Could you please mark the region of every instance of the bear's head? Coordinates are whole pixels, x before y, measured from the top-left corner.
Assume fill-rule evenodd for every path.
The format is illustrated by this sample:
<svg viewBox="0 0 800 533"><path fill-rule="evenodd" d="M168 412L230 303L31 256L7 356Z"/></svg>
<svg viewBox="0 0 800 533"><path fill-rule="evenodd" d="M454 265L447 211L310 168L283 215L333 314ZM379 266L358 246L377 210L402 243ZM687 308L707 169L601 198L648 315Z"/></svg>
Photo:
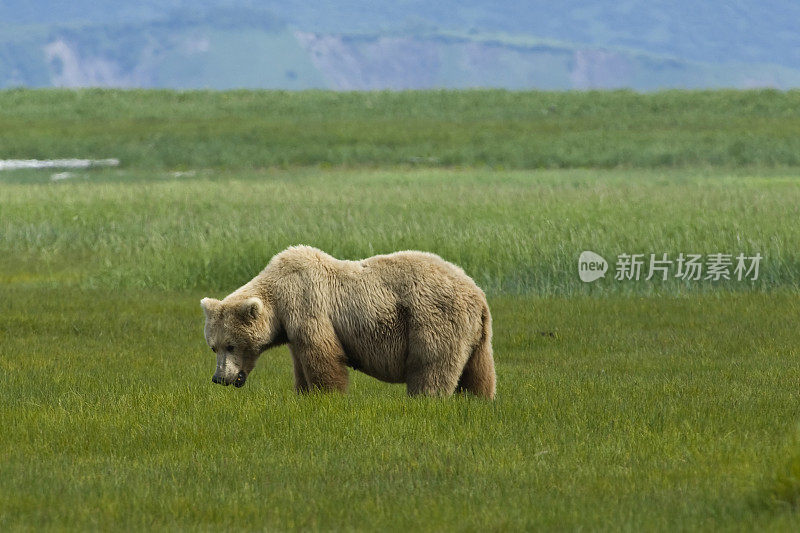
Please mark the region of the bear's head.
<svg viewBox="0 0 800 533"><path fill-rule="evenodd" d="M205 314L205 337L209 346L216 355L216 369L211 381L215 383L239 387L243 386L249 374L253 369L260 354L275 341L277 326L274 313L259 297L237 297L233 295L221 301L211 298L205 298L200 302Z"/></svg>

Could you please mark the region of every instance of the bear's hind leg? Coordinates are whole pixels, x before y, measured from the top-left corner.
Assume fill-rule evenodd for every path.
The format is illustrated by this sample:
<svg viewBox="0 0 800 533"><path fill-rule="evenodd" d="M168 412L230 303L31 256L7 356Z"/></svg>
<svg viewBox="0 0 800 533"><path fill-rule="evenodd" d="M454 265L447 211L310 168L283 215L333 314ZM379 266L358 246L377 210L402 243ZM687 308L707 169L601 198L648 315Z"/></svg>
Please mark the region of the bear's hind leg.
<svg viewBox="0 0 800 533"><path fill-rule="evenodd" d="M307 379L301 362L292 349L292 355L295 384L295 389L297 393L304 393L310 391L310 386Z"/></svg>
<svg viewBox="0 0 800 533"><path fill-rule="evenodd" d="M425 351L410 360L406 373L407 391L409 395L450 396L455 392L464 362L467 358L466 351L456 347L452 347L444 349L441 354Z"/></svg>
<svg viewBox="0 0 800 533"><path fill-rule="evenodd" d="M408 349L409 353L406 363L406 381L408 395L451 396L455 391L463 368L469 356L467 348L459 339L458 332L454 331L450 324L444 323L426 325L410 332Z"/></svg>
<svg viewBox="0 0 800 533"><path fill-rule="evenodd" d="M436 396L449 396L453 394L457 385L457 377L453 377L454 373L445 368L438 368L432 365L428 365L416 370L407 372L406 381L408 395L413 396L417 395Z"/></svg>
<svg viewBox="0 0 800 533"><path fill-rule="evenodd" d="M491 342L492 334L491 316L487 307L484 303L481 314L481 327L478 342L469 349L468 356L458 383L458 392L467 391L480 397L491 399L495 398L496 378Z"/></svg>
<svg viewBox="0 0 800 533"><path fill-rule="evenodd" d="M486 345L482 345L477 347L471 355L464 368L458 383L457 392L466 391L483 398L493 399L495 395L495 387L496 379L494 365L490 346Z"/></svg>

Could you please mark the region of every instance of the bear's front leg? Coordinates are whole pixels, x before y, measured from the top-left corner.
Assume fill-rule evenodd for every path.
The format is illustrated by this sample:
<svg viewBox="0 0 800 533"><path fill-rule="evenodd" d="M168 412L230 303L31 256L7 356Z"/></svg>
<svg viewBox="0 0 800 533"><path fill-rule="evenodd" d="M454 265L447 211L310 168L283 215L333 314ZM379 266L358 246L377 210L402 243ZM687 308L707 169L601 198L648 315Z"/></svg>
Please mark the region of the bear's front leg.
<svg viewBox="0 0 800 533"><path fill-rule="evenodd" d="M338 340L325 339L325 341L314 341L298 339L290 343L290 347L295 365L295 388L299 394L316 388L325 391L333 391L346 392L348 385L348 371L346 366L344 352Z"/></svg>

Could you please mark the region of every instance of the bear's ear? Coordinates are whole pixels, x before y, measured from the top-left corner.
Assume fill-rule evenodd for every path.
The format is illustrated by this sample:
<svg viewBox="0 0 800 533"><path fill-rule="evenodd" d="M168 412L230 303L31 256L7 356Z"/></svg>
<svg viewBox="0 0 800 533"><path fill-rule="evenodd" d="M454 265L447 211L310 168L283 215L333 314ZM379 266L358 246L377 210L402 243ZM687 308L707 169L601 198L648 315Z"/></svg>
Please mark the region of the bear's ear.
<svg viewBox="0 0 800 533"><path fill-rule="evenodd" d="M258 297L251 297L240 303L238 309L241 318L245 320L255 320L262 313L264 304Z"/></svg>
<svg viewBox="0 0 800 533"><path fill-rule="evenodd" d="M203 298L200 302L206 317L209 317L219 306L221 302L219 300L211 298Z"/></svg>

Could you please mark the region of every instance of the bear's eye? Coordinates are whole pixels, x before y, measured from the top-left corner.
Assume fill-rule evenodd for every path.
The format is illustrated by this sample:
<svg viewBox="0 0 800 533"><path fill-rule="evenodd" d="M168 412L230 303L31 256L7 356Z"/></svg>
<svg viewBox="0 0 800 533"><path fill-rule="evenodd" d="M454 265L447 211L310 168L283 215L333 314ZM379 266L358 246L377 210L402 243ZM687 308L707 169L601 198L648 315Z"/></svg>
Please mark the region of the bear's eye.
<svg viewBox="0 0 800 533"><path fill-rule="evenodd" d="M230 352L234 351L234 347L233 345L229 345L227 346L226 347L226 351Z"/></svg>
<svg viewBox="0 0 800 533"><path fill-rule="evenodd" d="M211 347L212 351L215 353L216 353L216 349L215 347Z"/></svg>

